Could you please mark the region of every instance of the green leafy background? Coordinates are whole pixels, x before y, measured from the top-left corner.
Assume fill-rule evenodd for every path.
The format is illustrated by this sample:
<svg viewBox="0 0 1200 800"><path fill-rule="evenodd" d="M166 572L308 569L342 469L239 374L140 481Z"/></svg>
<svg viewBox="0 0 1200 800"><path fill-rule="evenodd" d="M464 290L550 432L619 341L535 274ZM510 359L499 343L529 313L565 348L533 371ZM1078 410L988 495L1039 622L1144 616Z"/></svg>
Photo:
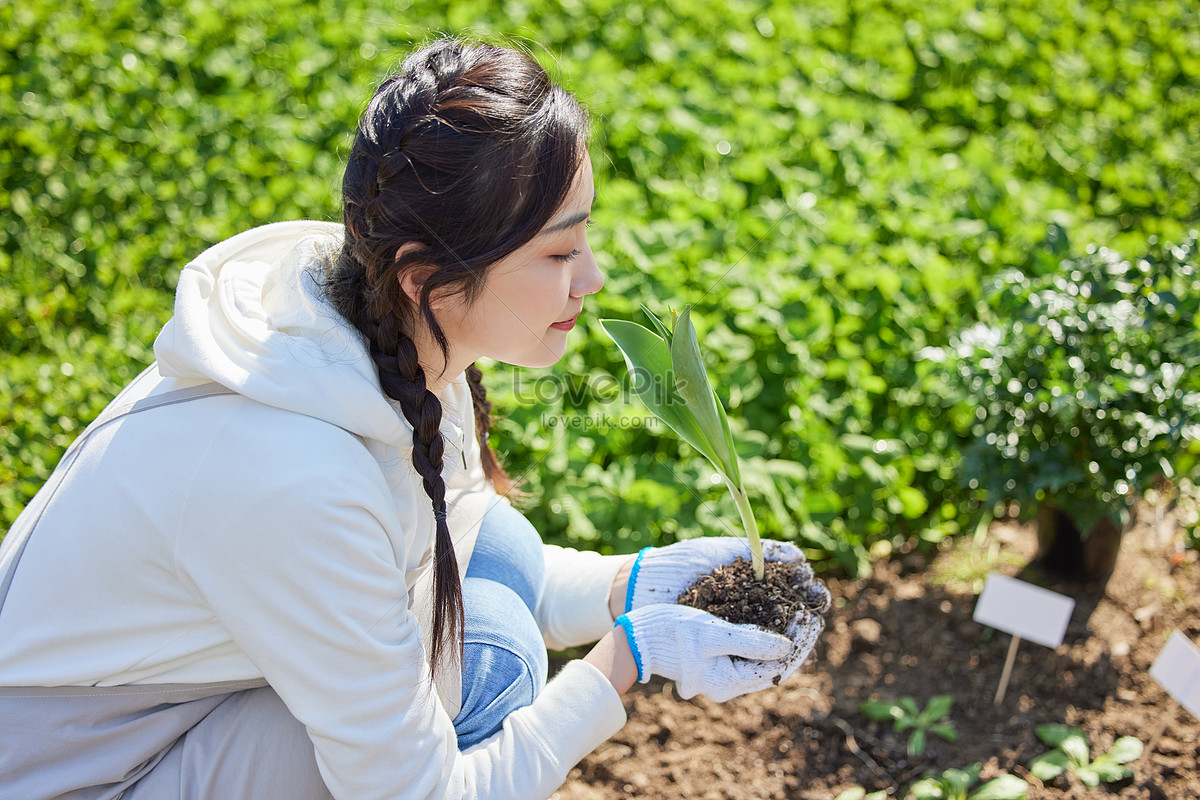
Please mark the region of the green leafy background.
<svg viewBox="0 0 1200 800"><path fill-rule="evenodd" d="M0 5L0 208L0 442L0 524L8 526L88 420L152 358L152 339L171 311L171 293L180 267L206 246L254 225L291 218L338 219L337 189L350 131L374 84L411 45L439 31L468 31L525 46L591 108L599 198L591 241L609 281L573 335L569 355L550 371L486 368L501 419L493 439L529 493L526 510L548 540L617 553L702 533L738 531L736 510L703 458L652 422L624 381L621 354L594 321L601 316L631 319L642 302L662 314L689 303L718 393L725 400L764 535L800 540L821 562L859 571L869 556L955 534L989 510L955 478L966 420L933 397L917 353L969 324L986 276L1008 267L1030 268L1052 222L1072 238L1138 253L1151 238L1179 241L1200 217L1200 16L1188 0L1046 3L1038 0L632 3L598 0L427 3L281 0L52 3L30 0Z"/></svg>

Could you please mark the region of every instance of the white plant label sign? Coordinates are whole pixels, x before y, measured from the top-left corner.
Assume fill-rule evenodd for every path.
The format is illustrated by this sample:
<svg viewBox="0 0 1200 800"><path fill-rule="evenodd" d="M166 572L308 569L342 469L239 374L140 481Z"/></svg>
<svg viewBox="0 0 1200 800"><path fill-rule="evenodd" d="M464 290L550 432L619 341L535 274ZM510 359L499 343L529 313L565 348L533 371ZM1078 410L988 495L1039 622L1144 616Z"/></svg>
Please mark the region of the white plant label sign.
<svg viewBox="0 0 1200 800"><path fill-rule="evenodd" d="M1151 667L1150 674L1167 692L1195 717L1200 718L1200 649L1179 631L1175 631Z"/></svg>
<svg viewBox="0 0 1200 800"><path fill-rule="evenodd" d="M1074 599L993 571L989 574L973 615L975 621L1050 648L1056 648L1062 643L1075 603Z"/></svg>

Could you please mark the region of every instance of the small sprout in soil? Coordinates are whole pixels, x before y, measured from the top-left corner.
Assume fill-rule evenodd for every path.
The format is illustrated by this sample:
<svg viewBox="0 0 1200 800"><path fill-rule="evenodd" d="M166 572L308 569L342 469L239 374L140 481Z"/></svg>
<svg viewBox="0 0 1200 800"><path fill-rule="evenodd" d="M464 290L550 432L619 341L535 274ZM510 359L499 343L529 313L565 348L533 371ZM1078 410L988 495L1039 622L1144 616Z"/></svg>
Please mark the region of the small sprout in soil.
<svg viewBox="0 0 1200 800"><path fill-rule="evenodd" d="M893 727L896 732L912 731L906 747L910 756L918 756L924 752L928 733L932 733L949 742L957 741L957 732L952 723L945 720L949 713L953 702L953 695L943 694L931 698L924 710L920 710L912 697L905 696L895 702L891 701L868 700L860 704L860 712L866 717L873 720L893 721Z"/></svg>
<svg viewBox="0 0 1200 800"><path fill-rule="evenodd" d="M971 787L977 782L981 767L978 763L964 770L950 768L937 777L931 776L918 781L911 786L906 797L912 800L1022 800L1027 796L1028 786L1025 781L1011 774L1003 774L979 786L972 791Z"/></svg>
<svg viewBox="0 0 1200 800"><path fill-rule="evenodd" d="M669 329L644 304L642 308L654 330L626 320L601 319L600 324L622 351L635 391L650 411L688 443L706 457L724 481L734 500L749 542L755 577L761 581L764 575L764 563L758 529L740 473L738 457L724 407L712 387L705 370L695 329L690 320L690 305L673 318L673 328Z"/></svg>
<svg viewBox="0 0 1200 800"><path fill-rule="evenodd" d="M1140 758L1143 751L1143 742L1132 736L1124 736L1116 740L1112 748L1094 761L1090 761L1090 747L1084 730L1059 724L1040 725L1036 730L1039 739L1054 749L1033 759L1029 766L1030 773L1044 782L1052 781L1064 772L1072 772L1087 786L1096 787L1102 782L1115 782L1132 775L1132 771L1122 765Z"/></svg>
<svg viewBox="0 0 1200 800"><path fill-rule="evenodd" d="M864 788L860 787L852 787L840 793L834 800L886 800L887 794L886 790L875 791L868 794Z"/></svg>

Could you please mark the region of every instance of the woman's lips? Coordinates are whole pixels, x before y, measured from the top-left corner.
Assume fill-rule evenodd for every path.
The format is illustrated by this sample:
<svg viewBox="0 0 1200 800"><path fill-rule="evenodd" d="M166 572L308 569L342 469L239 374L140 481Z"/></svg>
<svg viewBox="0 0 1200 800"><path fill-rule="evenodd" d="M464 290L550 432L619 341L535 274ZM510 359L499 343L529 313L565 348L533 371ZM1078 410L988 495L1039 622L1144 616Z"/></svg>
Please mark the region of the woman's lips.
<svg viewBox="0 0 1200 800"><path fill-rule="evenodd" d="M574 326L579 316L578 314L567 320L561 322L557 322L551 325L553 328L565 331L570 331Z"/></svg>

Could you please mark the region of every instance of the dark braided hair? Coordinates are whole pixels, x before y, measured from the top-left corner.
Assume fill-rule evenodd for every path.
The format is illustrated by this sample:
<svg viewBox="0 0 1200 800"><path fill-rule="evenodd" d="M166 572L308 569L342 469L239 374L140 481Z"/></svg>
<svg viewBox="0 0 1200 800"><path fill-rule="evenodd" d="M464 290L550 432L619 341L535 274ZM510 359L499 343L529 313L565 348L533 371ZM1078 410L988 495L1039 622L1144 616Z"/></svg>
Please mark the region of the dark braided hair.
<svg viewBox="0 0 1200 800"><path fill-rule="evenodd" d="M430 332L446 358L450 345L430 306L430 297L461 296L469 305L483 289L487 268L528 242L544 227L564 200L586 153L588 117L580 105L523 52L443 38L414 52L377 89L360 122L343 179L345 241L328 277L326 292L337 310L365 336L384 392L398 403L414 431L413 464L432 503L436 522L432 663L442 664L450 641L461 657L463 608L458 570L446 518L446 487L441 473L444 445L439 429L443 407L430 390L411 334L419 323ZM513 486L487 442L491 411L478 367L467 369L485 475L499 493ZM428 270L414 304L401 288L401 276L414 269Z"/></svg>

